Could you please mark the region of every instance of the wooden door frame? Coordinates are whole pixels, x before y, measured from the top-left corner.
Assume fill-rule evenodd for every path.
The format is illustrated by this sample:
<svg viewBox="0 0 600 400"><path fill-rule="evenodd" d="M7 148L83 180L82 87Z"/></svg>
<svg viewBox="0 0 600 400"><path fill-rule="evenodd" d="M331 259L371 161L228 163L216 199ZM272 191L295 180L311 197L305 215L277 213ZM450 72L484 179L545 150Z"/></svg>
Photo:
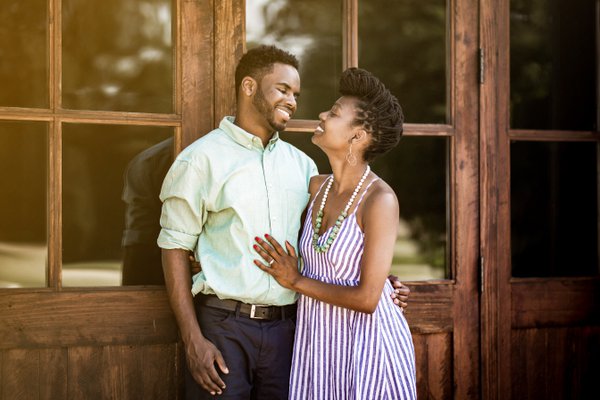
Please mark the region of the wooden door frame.
<svg viewBox="0 0 600 400"><path fill-rule="evenodd" d="M510 365L510 354L498 350L507 346L505 342L510 336L510 320L511 298L507 291L507 284L510 277L506 275L506 268L501 268L509 261L500 238L505 238L508 231L506 213L508 208L499 206L508 202L507 186L509 181L505 173L501 173L508 164L508 142L502 133L507 131L508 123L507 96L508 68L501 63L507 59L508 39L508 1L480 0L480 49L482 67L480 74L480 159L481 261L481 397L492 400L498 398L502 388L510 387L510 375L505 372Z"/></svg>

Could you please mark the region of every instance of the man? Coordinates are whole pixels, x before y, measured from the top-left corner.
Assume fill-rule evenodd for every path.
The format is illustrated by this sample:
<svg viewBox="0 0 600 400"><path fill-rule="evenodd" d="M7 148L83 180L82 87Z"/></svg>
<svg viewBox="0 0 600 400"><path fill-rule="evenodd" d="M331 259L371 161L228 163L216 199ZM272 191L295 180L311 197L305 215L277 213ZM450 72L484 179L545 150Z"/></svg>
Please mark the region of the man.
<svg viewBox="0 0 600 400"><path fill-rule="evenodd" d="M281 242L286 240L296 248L304 208L308 200L309 179L318 172L314 162L302 152L279 139L279 135L296 110L296 101L300 88L297 59L293 55L272 46L262 46L245 53L236 69L237 110L235 118L225 117L219 127L192 144L179 155L165 178L161 194L163 205L158 243L161 248L167 292L183 339L189 372L186 378L186 397L192 399L210 398L214 394L233 399L286 399L288 394L288 384L295 324L295 293L279 286L273 278L256 268L251 261L258 256L252 248L255 237L267 232ZM194 251L203 269L190 282L188 253Z"/></svg>

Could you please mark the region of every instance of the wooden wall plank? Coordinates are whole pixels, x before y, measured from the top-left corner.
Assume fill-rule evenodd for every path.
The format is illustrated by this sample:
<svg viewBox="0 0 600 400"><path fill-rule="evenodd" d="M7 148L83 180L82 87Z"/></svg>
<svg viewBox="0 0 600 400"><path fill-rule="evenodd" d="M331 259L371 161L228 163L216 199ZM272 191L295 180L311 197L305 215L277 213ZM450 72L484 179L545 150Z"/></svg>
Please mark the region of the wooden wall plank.
<svg viewBox="0 0 600 400"><path fill-rule="evenodd" d="M560 327L517 329L513 330L511 340L512 349L511 358L511 379L512 385L510 393L503 393L515 399L550 399L564 400L584 398L600 398L600 391L597 372L600 368L600 327Z"/></svg>
<svg viewBox="0 0 600 400"><path fill-rule="evenodd" d="M166 344L164 345L132 346L120 346L121 357L121 361L120 365L123 384L123 398L134 399L138 398L151 400L172 399L177 397L177 379L176 374L178 370L177 365L176 344Z"/></svg>
<svg viewBox="0 0 600 400"><path fill-rule="evenodd" d="M565 399L574 398L581 398L600 399L600 386L598 378L600 369L600 325L596 324L595 326L577 327L569 329L566 341L565 354L565 360L572 360L568 368L566 368L567 375L565 380L568 385L565 385Z"/></svg>
<svg viewBox="0 0 600 400"><path fill-rule="evenodd" d="M214 37L213 33L214 19L213 12L214 0L184 0L181 5L182 19L181 34L181 62L182 86L180 91L182 98L181 110L182 114L182 147L185 147L202 135L213 129L214 109L214 53Z"/></svg>
<svg viewBox="0 0 600 400"><path fill-rule="evenodd" d="M130 290L109 291L37 292L31 293L23 292L19 293L7 292L0 294L0 332L0 349L84 345L173 343L178 340L178 331L164 289L148 290Z"/></svg>
<svg viewBox="0 0 600 400"><path fill-rule="evenodd" d="M39 381L40 391L39 400L46 400L67 399L67 381L68 359L68 350L64 348L39 349Z"/></svg>
<svg viewBox="0 0 600 400"><path fill-rule="evenodd" d="M103 386L107 377L102 372L102 359L103 347L73 347L68 350L68 365L69 365L67 377L68 383L68 398L78 399L97 398L109 398L103 390Z"/></svg>
<svg viewBox="0 0 600 400"><path fill-rule="evenodd" d="M427 348L427 335L420 335L422 334L414 335L413 333L413 342L415 350L416 372L417 394L417 399L424 400L428 399L428 367L429 365L427 355L428 357Z"/></svg>
<svg viewBox="0 0 600 400"><path fill-rule="evenodd" d="M37 350L17 349L7 350L2 352L2 376L0 376L0 398L5 399L38 399L40 390L39 383L39 354Z"/></svg>
<svg viewBox="0 0 600 400"><path fill-rule="evenodd" d="M452 344L452 334L442 333L444 334L433 334L427 336L428 368L428 384L430 397L433 399L448 399L452 398L453 381Z"/></svg>
<svg viewBox="0 0 600 400"><path fill-rule="evenodd" d="M453 398L453 357L452 344L453 342L452 333L443 333L420 335L413 335L413 341L415 348L416 369L417 381L417 396L420 400L429 399L448 399Z"/></svg>
<svg viewBox="0 0 600 400"><path fill-rule="evenodd" d="M569 386L568 379L569 374L565 366L571 364L569 354L569 346L568 337L569 329L555 328L547 330L546 340L547 348L545 349L547 366L546 369L547 380L550 384L549 391L545 392L549 399L559 397L564 399L568 399L570 395L565 389Z"/></svg>
<svg viewBox="0 0 600 400"><path fill-rule="evenodd" d="M245 36L244 32L245 22L245 1L241 0L217 1L214 8L215 22L214 28L215 42L214 66L215 70L214 81L214 103L215 111L213 124L217 126L223 117L229 115L234 115L236 102L235 79L235 68L244 51Z"/></svg>

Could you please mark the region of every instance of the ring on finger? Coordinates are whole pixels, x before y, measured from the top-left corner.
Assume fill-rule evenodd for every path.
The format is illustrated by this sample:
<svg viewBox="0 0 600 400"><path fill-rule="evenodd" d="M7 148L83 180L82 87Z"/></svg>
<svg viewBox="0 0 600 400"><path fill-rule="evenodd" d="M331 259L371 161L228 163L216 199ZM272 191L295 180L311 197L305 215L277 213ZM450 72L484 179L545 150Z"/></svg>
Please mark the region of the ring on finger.
<svg viewBox="0 0 600 400"><path fill-rule="evenodd" d="M275 261L274 257L273 260L272 258L269 262L269 265L272 265Z"/></svg>

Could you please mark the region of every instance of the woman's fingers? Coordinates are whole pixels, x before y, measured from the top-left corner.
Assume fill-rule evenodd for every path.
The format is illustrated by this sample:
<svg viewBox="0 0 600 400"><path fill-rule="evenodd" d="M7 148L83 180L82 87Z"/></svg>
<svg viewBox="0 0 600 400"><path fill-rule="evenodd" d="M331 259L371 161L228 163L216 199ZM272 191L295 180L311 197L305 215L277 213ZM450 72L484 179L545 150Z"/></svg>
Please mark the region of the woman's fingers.
<svg viewBox="0 0 600 400"><path fill-rule="evenodd" d="M287 255L287 252L283 248L273 237L268 234L265 234L264 236L279 255Z"/></svg>
<svg viewBox="0 0 600 400"><path fill-rule="evenodd" d="M266 251L263 247L256 245L253 246L254 250L264 259L262 260L266 261L269 265L271 262L274 258L271 254L270 252Z"/></svg>

